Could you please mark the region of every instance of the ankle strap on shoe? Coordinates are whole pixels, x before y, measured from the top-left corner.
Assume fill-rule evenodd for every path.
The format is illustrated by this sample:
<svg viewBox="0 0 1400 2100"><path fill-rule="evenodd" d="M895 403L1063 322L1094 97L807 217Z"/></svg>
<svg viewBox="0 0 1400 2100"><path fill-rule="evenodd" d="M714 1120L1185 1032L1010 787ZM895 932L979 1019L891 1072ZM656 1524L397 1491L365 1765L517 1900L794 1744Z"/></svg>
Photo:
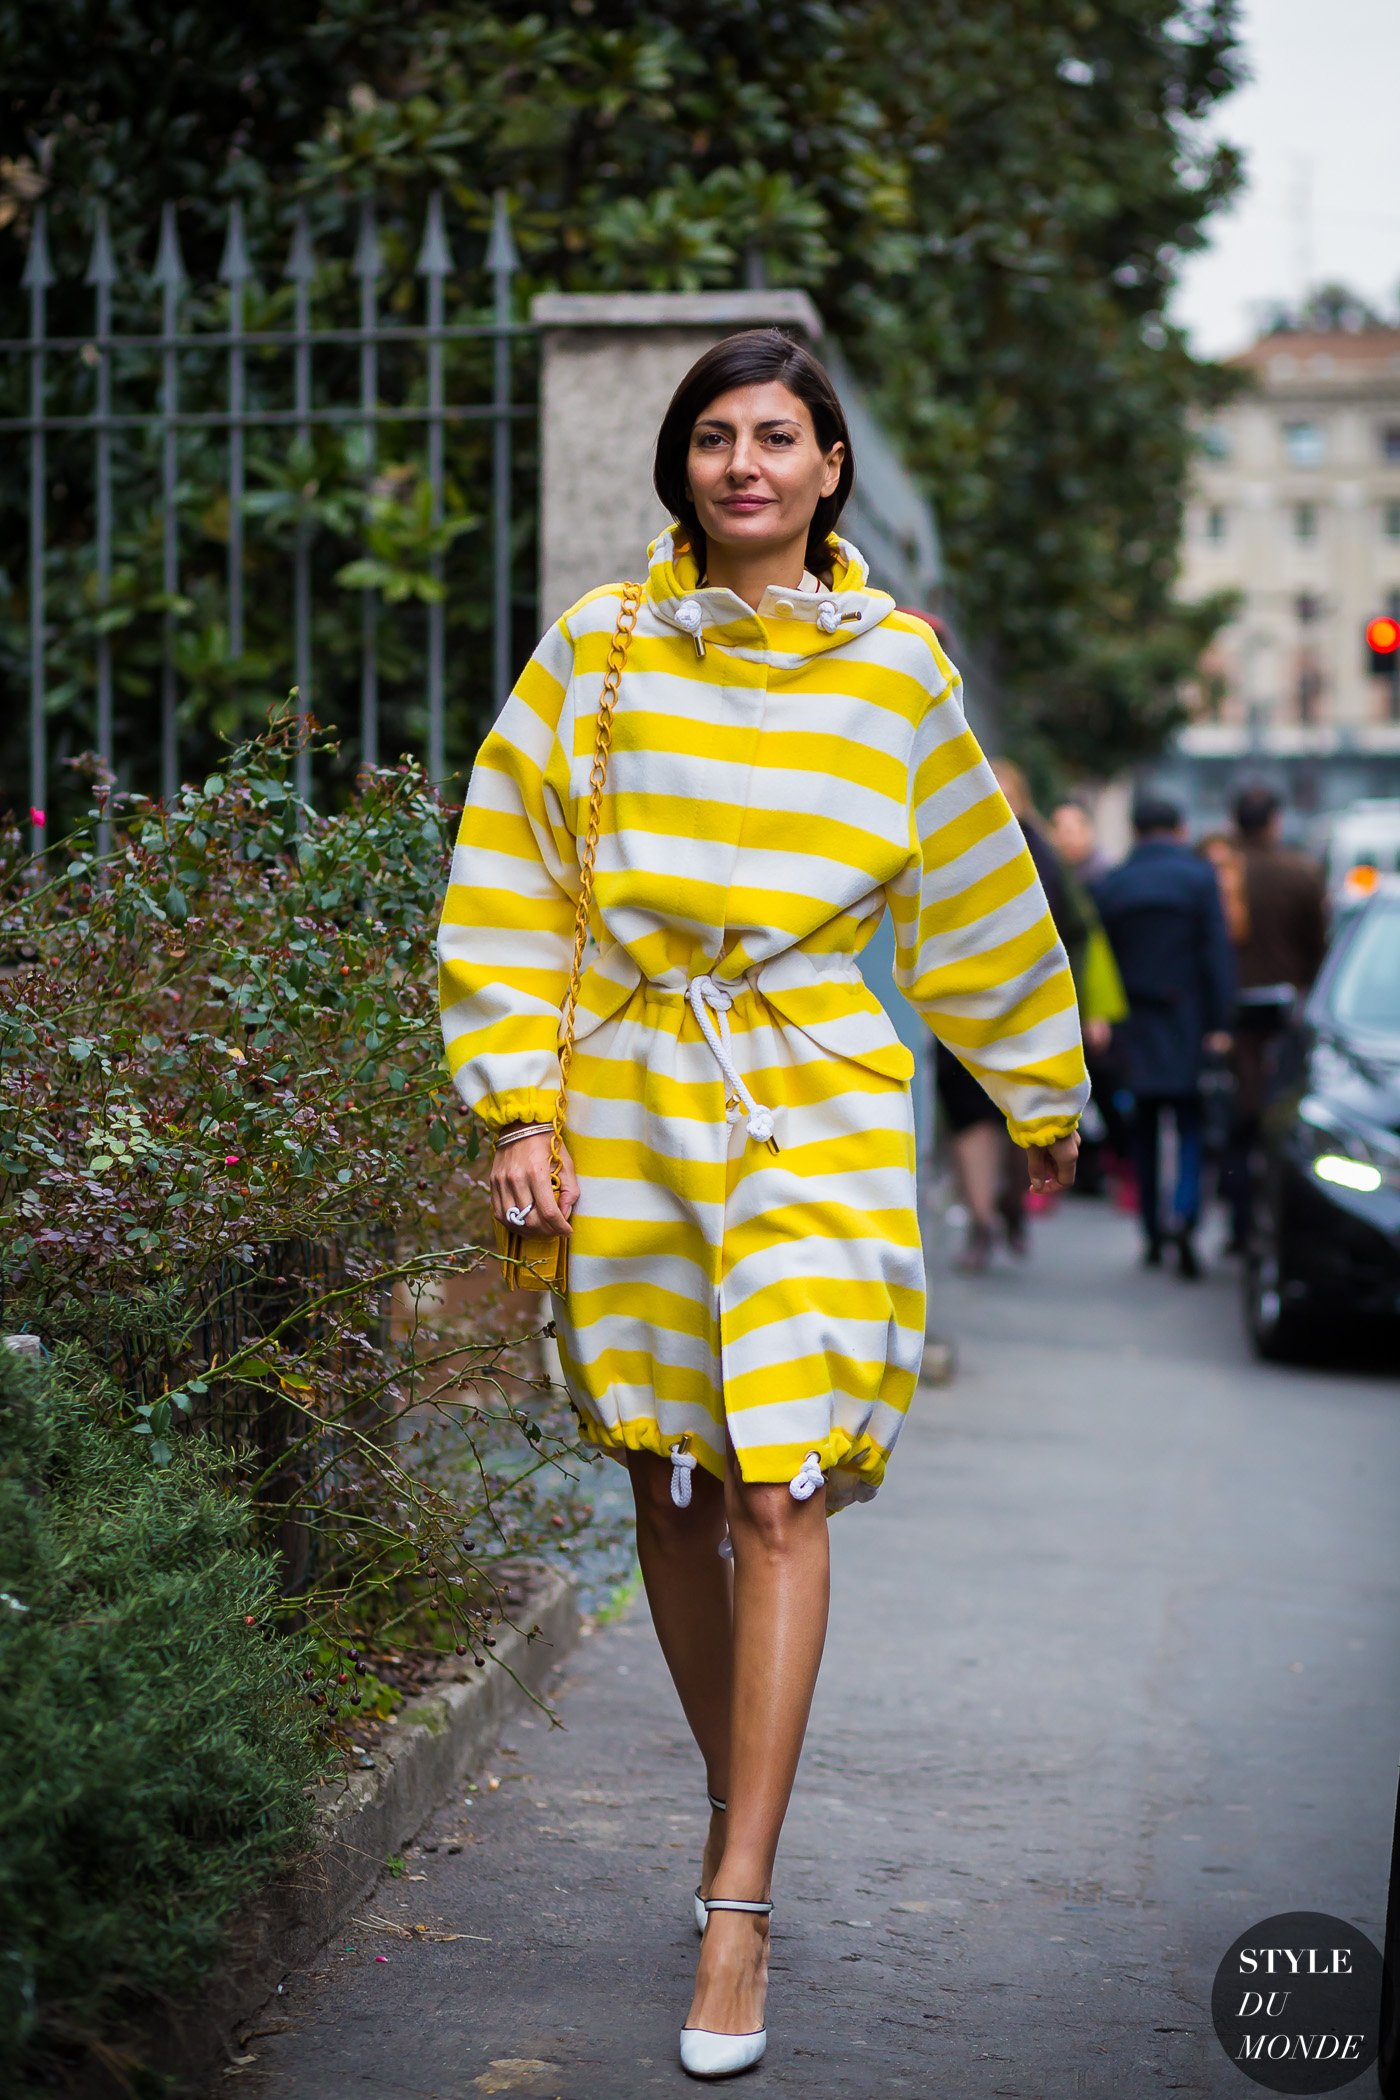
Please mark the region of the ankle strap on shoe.
<svg viewBox="0 0 1400 2100"><path fill-rule="evenodd" d="M774 1907L772 1900L763 1901L740 1899L711 1898L701 1898L707 1912L718 1909L764 1914L771 1913Z"/></svg>

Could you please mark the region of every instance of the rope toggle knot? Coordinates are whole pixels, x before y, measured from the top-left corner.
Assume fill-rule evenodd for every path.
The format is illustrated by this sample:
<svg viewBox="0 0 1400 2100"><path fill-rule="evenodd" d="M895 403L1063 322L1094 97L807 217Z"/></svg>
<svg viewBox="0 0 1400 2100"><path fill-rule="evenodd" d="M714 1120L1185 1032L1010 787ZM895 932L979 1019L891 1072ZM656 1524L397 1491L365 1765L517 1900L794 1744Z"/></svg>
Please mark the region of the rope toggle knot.
<svg viewBox="0 0 1400 2100"><path fill-rule="evenodd" d="M682 600L673 610L672 617L676 625L684 632L690 635L694 643L697 657L704 658L706 646L702 635L703 615L701 606L693 599Z"/></svg>
<svg viewBox="0 0 1400 2100"><path fill-rule="evenodd" d="M670 1453L672 1468L670 1487L672 1503L680 1509L690 1506L692 1495L691 1475L697 1463L696 1457L682 1448L682 1444L678 1442L671 1446Z"/></svg>
<svg viewBox="0 0 1400 2100"><path fill-rule="evenodd" d="M779 1150L774 1132L774 1118L772 1110L757 1102L733 1064L731 1031L728 1016L734 1002L730 991L707 974L694 977L687 985L686 996L705 1041L720 1070L727 1089L726 1122L736 1123L742 1113L747 1116L747 1135L776 1154Z"/></svg>
<svg viewBox="0 0 1400 2100"><path fill-rule="evenodd" d="M806 1455L798 1472L789 1483L789 1492L795 1500L804 1501L824 1485L825 1477L820 1465L818 1452L812 1451Z"/></svg>

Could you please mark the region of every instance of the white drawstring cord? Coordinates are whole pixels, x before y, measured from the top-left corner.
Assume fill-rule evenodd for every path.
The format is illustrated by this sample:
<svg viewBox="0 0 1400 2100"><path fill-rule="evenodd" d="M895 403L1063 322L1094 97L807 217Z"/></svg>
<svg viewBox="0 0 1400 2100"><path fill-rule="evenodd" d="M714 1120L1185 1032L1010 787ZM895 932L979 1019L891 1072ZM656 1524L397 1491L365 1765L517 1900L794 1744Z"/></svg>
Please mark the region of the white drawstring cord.
<svg viewBox="0 0 1400 2100"><path fill-rule="evenodd" d="M728 1012L733 1003L731 994L706 974L692 978L687 987L687 998L707 1044L718 1064L732 1098L726 1109L726 1120L737 1122L741 1104L747 1115L747 1135L777 1152L772 1112L756 1101L735 1068L730 1053L731 1040ZM718 1017L718 1029L708 1009Z"/></svg>
<svg viewBox="0 0 1400 2100"><path fill-rule="evenodd" d="M798 1472L789 1483L789 1490L794 1499L804 1501L824 1485L825 1478L819 1462L819 1453L814 1450L807 1454Z"/></svg>
<svg viewBox="0 0 1400 2100"><path fill-rule="evenodd" d="M693 1454L684 1451L680 1443L671 1445L670 1454L672 1469L670 1488L672 1501L679 1509L688 1507L692 1498L691 1474L698 1461Z"/></svg>

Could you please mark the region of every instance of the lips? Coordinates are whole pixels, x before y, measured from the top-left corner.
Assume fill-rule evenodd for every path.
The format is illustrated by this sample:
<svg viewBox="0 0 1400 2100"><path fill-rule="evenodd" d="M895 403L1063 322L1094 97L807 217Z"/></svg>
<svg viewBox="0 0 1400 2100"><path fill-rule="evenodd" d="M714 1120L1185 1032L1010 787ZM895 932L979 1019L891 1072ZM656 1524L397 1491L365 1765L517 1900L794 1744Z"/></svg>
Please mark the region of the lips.
<svg viewBox="0 0 1400 2100"><path fill-rule="evenodd" d="M772 500L752 497L737 497L729 499L722 499L720 506L728 510L744 513L759 510L769 506Z"/></svg>

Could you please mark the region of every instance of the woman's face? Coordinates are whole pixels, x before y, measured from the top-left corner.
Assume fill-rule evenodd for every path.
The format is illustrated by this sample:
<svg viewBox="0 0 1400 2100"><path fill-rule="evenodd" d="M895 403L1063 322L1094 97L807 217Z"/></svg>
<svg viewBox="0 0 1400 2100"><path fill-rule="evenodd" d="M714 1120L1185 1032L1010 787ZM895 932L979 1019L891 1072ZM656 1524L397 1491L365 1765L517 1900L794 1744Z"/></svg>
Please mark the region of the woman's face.
<svg viewBox="0 0 1400 2100"><path fill-rule="evenodd" d="M782 546L805 540L818 500L835 492L845 451L839 439L827 453L820 449L808 407L779 381L733 389L711 401L693 426L687 461L687 489L708 542L739 550Z"/></svg>

